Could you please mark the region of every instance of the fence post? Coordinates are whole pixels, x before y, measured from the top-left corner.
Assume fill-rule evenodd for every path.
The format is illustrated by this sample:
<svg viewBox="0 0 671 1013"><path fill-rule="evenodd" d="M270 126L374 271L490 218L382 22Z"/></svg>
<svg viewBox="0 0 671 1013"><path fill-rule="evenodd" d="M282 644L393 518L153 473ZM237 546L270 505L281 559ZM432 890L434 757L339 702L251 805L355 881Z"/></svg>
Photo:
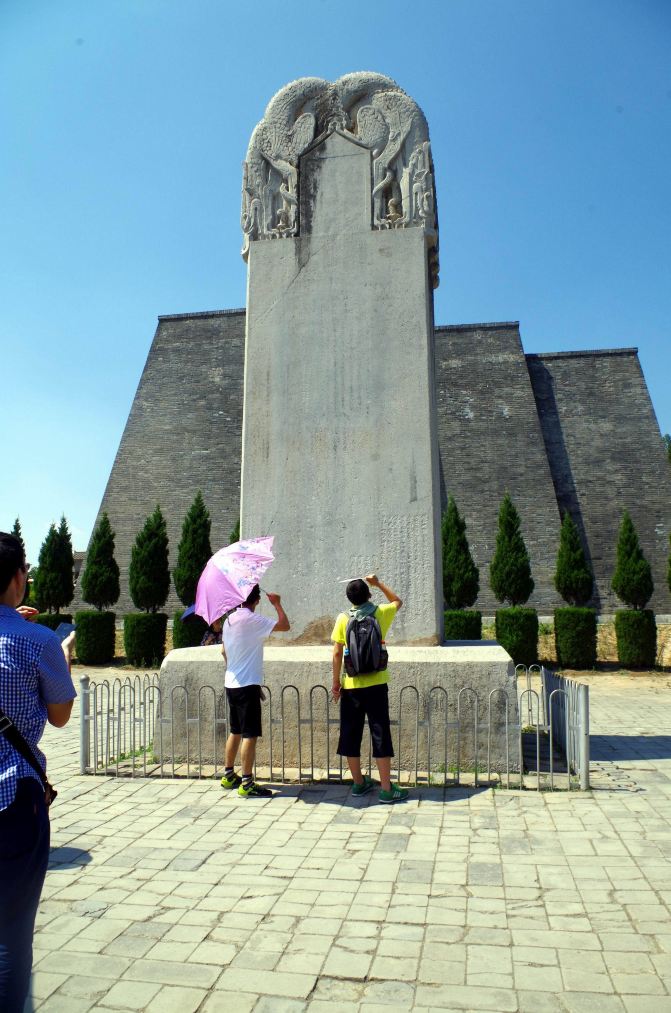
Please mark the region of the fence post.
<svg viewBox="0 0 671 1013"><path fill-rule="evenodd" d="M80 679L80 772L82 775L86 774L90 756L90 709L89 676L83 674Z"/></svg>
<svg viewBox="0 0 671 1013"><path fill-rule="evenodd" d="M589 773L590 753L589 730L589 686L582 683L579 687L578 707L579 715L579 747L580 769L580 789L584 791L589 790L590 786Z"/></svg>

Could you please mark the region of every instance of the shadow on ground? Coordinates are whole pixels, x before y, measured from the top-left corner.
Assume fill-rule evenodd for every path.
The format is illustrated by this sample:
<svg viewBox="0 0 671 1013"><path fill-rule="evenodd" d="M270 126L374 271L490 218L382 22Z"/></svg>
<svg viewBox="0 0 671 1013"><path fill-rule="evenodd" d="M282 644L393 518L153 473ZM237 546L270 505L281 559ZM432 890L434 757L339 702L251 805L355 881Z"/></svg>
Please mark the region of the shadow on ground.
<svg viewBox="0 0 671 1013"><path fill-rule="evenodd" d="M590 751L592 760L627 760L644 759L649 760L671 758L671 735L590 735Z"/></svg>

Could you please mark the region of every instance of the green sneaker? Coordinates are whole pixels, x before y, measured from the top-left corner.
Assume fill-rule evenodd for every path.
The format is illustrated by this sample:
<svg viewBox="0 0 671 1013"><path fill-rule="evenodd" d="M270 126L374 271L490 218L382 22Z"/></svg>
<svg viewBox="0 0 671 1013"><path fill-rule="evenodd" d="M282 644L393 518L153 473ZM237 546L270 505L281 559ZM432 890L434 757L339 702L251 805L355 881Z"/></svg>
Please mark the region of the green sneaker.
<svg viewBox="0 0 671 1013"><path fill-rule="evenodd" d="M242 783L242 779L239 775L234 773L232 777L228 779L225 774L221 780L221 786L226 789L234 789L239 787Z"/></svg>
<svg viewBox="0 0 671 1013"><path fill-rule="evenodd" d="M379 802L385 804L393 804L407 799L409 795L409 791L398 786L393 783L392 782L390 791L380 790L379 795Z"/></svg>
<svg viewBox="0 0 671 1013"><path fill-rule="evenodd" d="M273 796L273 792L269 789L252 782L247 789L242 785L242 782L238 788L238 795L245 798L270 798Z"/></svg>
<svg viewBox="0 0 671 1013"><path fill-rule="evenodd" d="M354 783L351 790L351 794L354 796L360 796L364 795L368 792L375 786L376 782L367 775L363 775L364 778L361 784Z"/></svg>

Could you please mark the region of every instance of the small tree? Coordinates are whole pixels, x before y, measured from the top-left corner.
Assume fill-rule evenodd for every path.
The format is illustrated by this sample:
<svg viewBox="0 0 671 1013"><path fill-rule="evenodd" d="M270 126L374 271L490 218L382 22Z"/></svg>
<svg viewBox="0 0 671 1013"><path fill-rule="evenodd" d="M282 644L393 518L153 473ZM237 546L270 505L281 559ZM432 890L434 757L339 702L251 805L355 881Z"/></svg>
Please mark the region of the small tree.
<svg viewBox="0 0 671 1013"><path fill-rule="evenodd" d="M212 555L210 540L211 521L200 491L198 491L192 505L187 513L183 523L182 534L178 549L178 562L173 574L175 588L180 599L185 606L194 604L198 580L206 564Z"/></svg>
<svg viewBox="0 0 671 1013"><path fill-rule="evenodd" d="M498 527L495 554L490 565L490 583L497 600L501 602L508 601L512 606L524 604L532 593L535 585L531 575L530 560L520 529L520 518L509 494L506 493L502 501L498 517Z"/></svg>
<svg viewBox="0 0 671 1013"><path fill-rule="evenodd" d="M622 517L617 546L615 571L612 580L612 589L623 602L638 610L643 609L652 595L654 587L650 565L646 559L640 546L638 536L629 513L625 510Z"/></svg>
<svg viewBox="0 0 671 1013"><path fill-rule="evenodd" d="M454 498L450 495L447 508L443 515L441 524L442 546L443 593L447 609L463 609L473 606L479 593L479 571L472 558L466 535L466 525L458 510Z"/></svg>
<svg viewBox="0 0 671 1013"><path fill-rule="evenodd" d="M25 544L22 535L21 527L20 522L18 516L14 522L11 534L19 540L21 544L25 555Z"/></svg>
<svg viewBox="0 0 671 1013"><path fill-rule="evenodd" d="M571 605L578 606L585 605L591 597L593 585L593 578L580 538L577 526L568 511L564 514L561 527L560 540L554 580L555 588L565 601Z"/></svg>
<svg viewBox="0 0 671 1013"><path fill-rule="evenodd" d="M671 463L671 434L665 434L663 438L669 462Z"/></svg>
<svg viewBox="0 0 671 1013"><path fill-rule="evenodd" d="M12 529L11 534L18 539L21 544L24 554L24 559L26 553L24 540L23 540L20 522L17 516ZM30 596L31 584L30 582L26 584L25 594L21 604L26 604Z"/></svg>
<svg viewBox="0 0 671 1013"><path fill-rule="evenodd" d="M40 550L37 573L34 583L35 598L39 608L48 612L59 611L61 607L70 604L74 595L73 555L71 541L65 517L61 517L59 529L52 523L46 538Z"/></svg>
<svg viewBox="0 0 671 1013"><path fill-rule="evenodd" d="M168 541L166 524L159 505L147 519L143 528L138 534L132 550L129 571L129 588L132 600L137 608L147 612L157 612L165 603L170 589L170 574L168 566Z"/></svg>
<svg viewBox="0 0 671 1013"><path fill-rule="evenodd" d="M81 580L81 590L83 600L93 605L100 611L110 608L118 600L120 592L119 577L119 568L114 557L115 537L107 513L103 514L93 535L88 549L85 568Z"/></svg>
<svg viewBox="0 0 671 1013"><path fill-rule="evenodd" d="M229 544L232 544L240 540L240 518L238 517L235 525L231 531L229 535Z"/></svg>

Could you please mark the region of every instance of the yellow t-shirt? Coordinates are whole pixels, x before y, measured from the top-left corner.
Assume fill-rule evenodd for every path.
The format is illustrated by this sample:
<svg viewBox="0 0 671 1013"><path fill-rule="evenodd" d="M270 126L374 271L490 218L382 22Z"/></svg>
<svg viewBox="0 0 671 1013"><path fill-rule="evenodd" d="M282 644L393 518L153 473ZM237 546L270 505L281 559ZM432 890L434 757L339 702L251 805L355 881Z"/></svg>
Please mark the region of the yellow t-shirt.
<svg viewBox="0 0 671 1013"><path fill-rule="evenodd" d="M341 674L341 686L345 689L354 689L388 683L388 669L368 675L349 676L343 667ZM383 641L384 641L397 612L397 605L394 601L378 605L374 615L380 626ZM337 617L331 637L332 642L344 645L346 644L346 630L350 617L347 613L342 613Z"/></svg>

